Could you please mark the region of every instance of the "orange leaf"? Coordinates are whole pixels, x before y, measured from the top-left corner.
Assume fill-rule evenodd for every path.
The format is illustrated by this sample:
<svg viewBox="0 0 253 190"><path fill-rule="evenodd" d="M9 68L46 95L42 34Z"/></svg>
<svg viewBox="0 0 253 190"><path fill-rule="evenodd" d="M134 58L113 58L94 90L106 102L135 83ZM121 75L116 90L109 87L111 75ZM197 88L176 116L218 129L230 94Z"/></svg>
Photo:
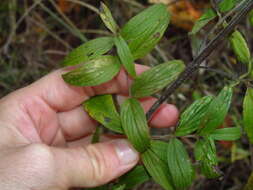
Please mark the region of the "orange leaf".
<svg viewBox="0 0 253 190"><path fill-rule="evenodd" d="M170 22L176 26L184 29L188 31L190 31L192 28L194 24L201 15L201 12L197 10L193 4L187 0L177 1L179 2L174 2L174 0L149 0L150 3L163 3L168 5L168 10L171 12L172 16L172 21Z"/></svg>

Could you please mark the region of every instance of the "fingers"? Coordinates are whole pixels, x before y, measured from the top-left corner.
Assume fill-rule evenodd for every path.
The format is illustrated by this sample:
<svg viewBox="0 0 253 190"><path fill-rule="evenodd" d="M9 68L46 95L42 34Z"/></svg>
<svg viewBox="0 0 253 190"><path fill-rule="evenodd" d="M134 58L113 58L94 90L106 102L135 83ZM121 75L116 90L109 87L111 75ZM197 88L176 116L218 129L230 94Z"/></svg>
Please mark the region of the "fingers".
<svg viewBox="0 0 253 190"><path fill-rule="evenodd" d="M96 126L99 124L93 120L83 109L82 107L79 107L67 112L62 112L58 114L58 120L64 136L67 141L70 141L79 139L82 137L86 136L94 131ZM162 104L150 122L150 126L159 128L168 127L175 125L178 119L178 115L179 115L177 108L173 105L169 104ZM149 98L144 98L140 100L141 104L145 111L146 112L148 111L153 104L157 99L156 98L148 97ZM117 96L118 102L121 103L128 97L125 96Z"/></svg>
<svg viewBox="0 0 253 190"><path fill-rule="evenodd" d="M67 141L78 139L89 134L93 132L98 123L89 116L87 112L86 113L82 107L83 106L80 106L68 112L62 112L58 114L58 116L59 124L62 130L62 132L66 140L69 140Z"/></svg>
<svg viewBox="0 0 253 190"><path fill-rule="evenodd" d="M129 78L126 72L122 69L116 77L110 81L95 87L78 87L72 86L66 83L62 78L62 74L66 73L70 68L66 68L64 69L60 69L51 73L29 86L19 91L18 94L16 92L15 94L24 98L28 98L32 96L38 96L43 100L51 107L56 111L67 111L72 109L81 104L85 100L92 96L99 94L110 94L114 93L127 94L128 92L128 88L131 83L131 78ZM136 65L136 69L137 75L144 71L148 69L148 66Z"/></svg>
<svg viewBox="0 0 253 190"><path fill-rule="evenodd" d="M161 128L174 126L177 122L178 121L179 113L178 109L174 105L170 104L162 104L158 109L154 115L149 123L152 127L154 127ZM146 97L148 98L144 98L140 99L141 104L145 112L146 113L157 100L156 98L150 97ZM123 103L123 101L128 97L124 96L117 96L117 97L119 104Z"/></svg>
<svg viewBox="0 0 253 190"><path fill-rule="evenodd" d="M91 145L81 148L64 149L56 148L52 148L55 157L57 168L59 168L58 174L61 174L57 180L60 180L60 182L65 181L68 187L66 188L75 187L92 187L101 185L106 183L118 177L123 174L129 170L138 162L139 156L138 154L127 141L122 139L120 140L115 140L108 142Z"/></svg>

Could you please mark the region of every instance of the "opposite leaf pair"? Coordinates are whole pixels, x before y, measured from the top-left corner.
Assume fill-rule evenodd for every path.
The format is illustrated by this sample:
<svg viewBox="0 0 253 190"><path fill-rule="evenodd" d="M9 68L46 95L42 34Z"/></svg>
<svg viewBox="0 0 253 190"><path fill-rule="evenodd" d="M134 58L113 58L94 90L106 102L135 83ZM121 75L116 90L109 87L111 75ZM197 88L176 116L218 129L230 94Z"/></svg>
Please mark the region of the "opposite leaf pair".
<svg viewBox="0 0 253 190"><path fill-rule="evenodd" d="M170 15L163 4L158 4L150 7L134 17L121 29L118 26L114 20L110 11L103 3L101 6L102 10L100 16L108 28L113 34L113 36L97 38L88 42L72 51L65 59L63 63L65 66L81 64L82 63L89 62L86 64L94 64L91 60L95 60L97 63L101 63L98 69L95 66L93 71L102 72L101 70L109 70L104 72L111 77L101 77L96 83L96 85L106 82L115 75L116 67L111 72L112 65L115 64L121 63L129 74L134 78L136 74L134 63L135 60L143 57L150 52L162 37L169 23ZM64 80L69 83L78 86L90 86L94 85L82 80L77 80L77 78L82 78L86 75L85 71L91 68L85 64L78 69L64 75ZM113 48L115 44L117 51L117 56L110 60L106 59L102 55L106 53ZM108 68L102 64L107 65L109 64ZM96 80L96 76L92 79Z"/></svg>

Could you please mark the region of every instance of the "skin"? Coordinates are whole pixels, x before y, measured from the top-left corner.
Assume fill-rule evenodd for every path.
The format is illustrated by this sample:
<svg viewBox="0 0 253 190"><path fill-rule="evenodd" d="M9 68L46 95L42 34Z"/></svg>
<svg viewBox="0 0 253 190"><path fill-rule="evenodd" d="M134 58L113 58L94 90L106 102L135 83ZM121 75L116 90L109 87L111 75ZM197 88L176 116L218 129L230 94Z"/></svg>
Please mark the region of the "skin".
<svg viewBox="0 0 253 190"><path fill-rule="evenodd" d="M95 95L102 94L117 94L120 102L126 98L131 80L122 68L120 72L113 80L101 85L94 87L76 87L66 84L60 76L73 68L65 68L53 72L34 83L24 88L18 90L8 95L0 100L0 186L2 190L66 190L73 187L95 187L106 183L120 176L135 166L139 159L139 155L126 140L120 139L114 139L104 136L102 142L90 145L90 135L94 130L97 125L80 106L82 102ZM163 104L154 115L149 124L153 127L168 127L176 124L178 117L178 111L175 106L168 104ZM147 111L155 100L154 98L148 97L140 100L145 111ZM149 68L136 64L136 69L138 74Z"/></svg>

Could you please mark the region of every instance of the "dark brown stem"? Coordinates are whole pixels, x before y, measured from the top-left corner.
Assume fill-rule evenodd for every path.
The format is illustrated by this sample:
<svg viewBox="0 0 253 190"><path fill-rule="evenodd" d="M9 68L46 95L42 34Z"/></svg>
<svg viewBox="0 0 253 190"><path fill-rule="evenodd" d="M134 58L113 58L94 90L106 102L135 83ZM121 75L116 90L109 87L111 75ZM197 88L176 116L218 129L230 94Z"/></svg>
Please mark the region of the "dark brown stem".
<svg viewBox="0 0 253 190"><path fill-rule="evenodd" d="M148 120L150 120L161 104L166 101L171 94L184 82L190 78L194 73L194 72L198 70L199 66L216 48L232 31L235 27L247 14L252 8L253 10L253 0L247 0L241 10L236 14L235 15L224 29L218 33L214 39L207 44L207 45L193 61L187 65L186 69L180 74L176 81L175 81L169 86L164 90L164 92L160 98L155 102L147 113L146 116Z"/></svg>

